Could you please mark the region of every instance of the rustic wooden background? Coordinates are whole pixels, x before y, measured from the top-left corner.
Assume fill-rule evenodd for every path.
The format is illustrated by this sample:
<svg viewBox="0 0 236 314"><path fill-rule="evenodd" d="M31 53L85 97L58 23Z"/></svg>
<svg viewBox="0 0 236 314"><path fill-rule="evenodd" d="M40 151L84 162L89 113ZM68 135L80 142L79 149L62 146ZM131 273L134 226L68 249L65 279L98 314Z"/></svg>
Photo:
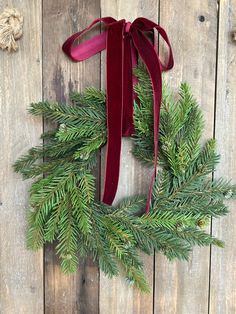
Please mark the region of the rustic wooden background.
<svg viewBox="0 0 236 314"><path fill-rule="evenodd" d="M73 313L130 314L232 314L236 313L236 215L233 204L231 214L221 220L213 221L209 231L227 242L225 249L207 248L195 249L188 263L180 262L170 263L161 255L145 258L146 271L152 290L151 294L143 295L131 288L127 287L123 280L118 279L108 280L90 260L81 260L78 272L72 276L65 276L60 271L58 261L52 246L46 246L44 251L33 253L25 249L25 212L29 182L22 182L20 176L13 173L12 166L13 161L33 145L38 144L41 131L50 127L41 120L30 117L26 111L30 102L45 99L62 101L67 100L70 90L81 90L87 86L93 85L97 87L104 86L104 56L98 55L85 62L75 64L68 60L61 51L62 42L74 32L87 26L95 17L111 15L116 18L125 18L131 21L140 15L157 21L166 28L172 42L176 67L165 76L175 92L181 80L188 80L204 112L206 123L205 138L215 136L222 159L215 175L231 178L236 182L236 44L231 37L236 25L236 0L128 0L0 0L0 12L7 6L14 6L24 14L24 36L19 42L19 51L15 53L0 52L1 156L0 211L0 314L69 314ZM120 184L117 198L147 189L147 170L136 163L130 154L130 142L126 139L121 147L123 152Z"/></svg>

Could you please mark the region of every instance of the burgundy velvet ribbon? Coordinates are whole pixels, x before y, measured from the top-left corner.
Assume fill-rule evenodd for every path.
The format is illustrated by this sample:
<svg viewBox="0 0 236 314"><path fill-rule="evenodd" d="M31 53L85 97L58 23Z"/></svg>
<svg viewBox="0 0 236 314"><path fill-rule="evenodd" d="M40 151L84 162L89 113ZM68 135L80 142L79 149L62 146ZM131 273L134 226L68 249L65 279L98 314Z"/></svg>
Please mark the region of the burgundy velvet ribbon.
<svg viewBox="0 0 236 314"><path fill-rule="evenodd" d="M110 205L113 201L116 194L119 179L120 157L122 136L130 136L134 134L133 115L133 105L135 96L133 89L135 78L133 75L133 69L137 64L138 55L140 56L148 71L152 85L153 93L154 135L154 171L151 180L146 211L149 212L153 185L155 180L158 154L158 137L161 101L162 95L162 78L161 73L172 68L174 63L171 46L165 30L155 23L145 18L141 17L135 19L133 23L127 22L123 19L118 21L111 17L103 17L95 20L85 29L73 35L66 40L62 48L65 53L74 61L82 61L89 58L102 50L106 49L106 63L107 123L107 132L108 130L107 144L105 176L103 202ZM156 30L164 40L167 45L169 54L166 65L162 63L157 52L154 30ZM76 45L75 41L99 22L103 22L106 28L103 32L81 43ZM151 31L154 36L154 41L150 40L147 35Z"/></svg>

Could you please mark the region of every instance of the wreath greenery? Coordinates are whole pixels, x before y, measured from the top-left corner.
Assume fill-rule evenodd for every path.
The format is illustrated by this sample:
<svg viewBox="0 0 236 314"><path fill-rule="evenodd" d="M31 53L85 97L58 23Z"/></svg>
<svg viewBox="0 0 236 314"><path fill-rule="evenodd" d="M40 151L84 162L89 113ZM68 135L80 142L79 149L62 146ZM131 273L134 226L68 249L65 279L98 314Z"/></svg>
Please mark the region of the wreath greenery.
<svg viewBox="0 0 236 314"><path fill-rule="evenodd" d="M204 126L202 113L191 93L188 84L182 83L180 87L180 98L175 102L166 85L164 86L160 121L159 140L159 169L154 186L150 213L144 214L141 210L146 205L146 198L142 195L126 198L115 207L107 205L95 199L95 178L92 173L100 149L106 142L106 98L105 93L94 88L89 88L83 93L75 93L71 95L71 105L43 102L31 104L29 112L36 116L43 115L46 119L58 123L58 128L43 134L44 145L30 148L28 154L17 160L14 166L16 172L20 172L25 179L37 177L30 190L27 240L29 248L36 250L42 247L45 242L57 241L56 251L60 258L62 270L67 273L76 271L79 257L92 256L98 263L101 270L109 276L118 275L122 270L128 281L143 291L149 290L143 271L143 265L138 252L153 254L154 250L162 253L169 259L187 259L194 245L205 246L212 245L223 246L223 242L203 231L212 218L224 215L229 211L223 201L236 196L236 186L221 178L213 180L211 175L220 158L215 149L215 140L211 139L202 144L200 142ZM134 71L139 80L135 88L139 102L134 104L134 114L135 134L133 138L133 155L148 166L153 166L153 116L151 84L145 67L141 65Z"/></svg>

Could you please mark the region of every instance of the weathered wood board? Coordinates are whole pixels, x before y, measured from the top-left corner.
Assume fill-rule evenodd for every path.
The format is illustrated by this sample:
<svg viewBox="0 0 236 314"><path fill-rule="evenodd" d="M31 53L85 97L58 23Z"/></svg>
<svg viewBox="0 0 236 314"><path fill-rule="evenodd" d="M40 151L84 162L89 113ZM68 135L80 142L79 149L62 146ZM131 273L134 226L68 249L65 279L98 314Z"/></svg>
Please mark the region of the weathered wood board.
<svg viewBox="0 0 236 314"><path fill-rule="evenodd" d="M236 0L231 1L221 1L219 8L219 24L217 74L216 83L217 87L216 100L216 110L215 135L218 145L218 150L221 155L221 161L214 176L218 177L223 176L236 182L236 165L235 161L236 149L236 126L235 128L236 117L236 43L233 39L233 34L236 24ZM210 293L209 314L219 314L224 313L231 314L236 313L236 267L235 263L236 257L236 245L235 247L236 232L235 221L236 223L235 201L230 201L230 214L226 217L220 220L213 220L212 229L213 235L223 239L225 242L225 248L221 250L213 247L211 253Z"/></svg>
<svg viewBox="0 0 236 314"><path fill-rule="evenodd" d="M44 99L53 100L64 102L68 100L69 92L82 90L87 86L100 86L100 60L99 55L89 60L79 63L74 63L63 54L61 47L66 38L77 31L86 27L89 21L96 18L100 13L100 6L99 1L86 1L86 6L84 1L62 0L58 1L46 0L43 3L43 80L44 84L43 95ZM58 259L55 255L54 246L50 245L45 248L45 313L49 314L53 313L57 314L92 313L98 313L98 289L99 275L97 267L89 260L81 260L79 268L76 274L72 275L65 275L61 272ZM51 127L45 124L45 128Z"/></svg>
<svg viewBox="0 0 236 314"><path fill-rule="evenodd" d="M0 209L0 313L9 314L43 313L43 254L42 250L36 253L27 250L25 241L26 223L27 193L29 186L29 182L22 182L21 176L13 172L12 163L30 147L39 143L39 136L42 130L42 124L40 120L34 119L27 114L27 109L30 103L42 98L42 36L41 32L42 24L41 0L27 0L23 1L0 1L0 12L7 6L15 6L25 16L24 27L24 36L19 42L19 51L11 54L1 50L0 55L0 119L1 129L0 136L1 150L0 167L1 171L0 200L1 204Z"/></svg>
<svg viewBox="0 0 236 314"><path fill-rule="evenodd" d="M204 135L205 139L213 137L214 119L215 83L216 59L217 21L217 2L212 0L202 1L185 1L177 2L173 0L161 1L160 8L160 23L168 32L172 43L175 62L174 69L166 74L166 79L173 90L177 91L181 81L186 81L191 84L192 90L203 110L205 121L206 121ZM172 263L168 262L166 258L158 254L156 255L155 272L155 299L154 313L159 313L166 314L173 313L184 314L195 313L200 314L207 313L208 309L208 299L210 248L198 248L193 251L189 262L176 262Z"/></svg>
<svg viewBox="0 0 236 314"><path fill-rule="evenodd" d="M146 275L151 288L151 292L148 296L138 292L135 288L129 287L122 277L110 279L106 278L104 274L100 272L100 296L99 300L100 308L100 313L141 313L152 313L153 307L153 257L143 256ZM142 193L148 190L150 175L150 170L141 165L131 154L132 144L130 139L124 138L122 140L121 158L120 175L118 188L115 200L117 202L124 197ZM101 16L112 16L117 19L125 18L128 21L133 21L136 17L145 15L146 17L158 21L158 1L137 1L134 6L133 1L129 2L117 0L116 1L102 0L101 3ZM102 66L102 85L105 86L105 78L104 72L106 66ZM101 165L103 166L105 162L103 158ZM103 157L104 157L106 151L103 151ZM105 65L104 58L102 64ZM103 175L101 178L103 184Z"/></svg>

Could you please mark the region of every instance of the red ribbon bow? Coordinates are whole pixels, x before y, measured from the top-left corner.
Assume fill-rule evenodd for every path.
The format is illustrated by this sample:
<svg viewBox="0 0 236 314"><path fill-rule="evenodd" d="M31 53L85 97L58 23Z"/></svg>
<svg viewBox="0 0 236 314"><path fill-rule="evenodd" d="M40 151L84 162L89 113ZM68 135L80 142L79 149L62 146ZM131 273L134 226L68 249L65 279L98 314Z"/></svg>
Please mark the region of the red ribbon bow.
<svg viewBox="0 0 236 314"><path fill-rule="evenodd" d="M92 56L105 49L107 50L106 57L107 75L106 79L107 105L107 128L108 132L106 162L105 178L103 202L110 205L113 201L115 197L117 189L119 177L120 159L121 144L122 136L130 136L134 133L133 116L133 109L134 95L133 86L135 79L132 72L137 63L138 54L146 66L151 80L153 90L154 132L154 172L152 176L148 197L146 212L150 210L150 203L152 194L152 190L156 174L158 150L158 138L160 111L162 92L162 81L161 72L171 69L174 65L171 46L165 30L155 23L147 19L142 17L135 19L133 23L127 22L123 19L118 21L111 17L105 17L94 20L86 29L73 35L64 42L63 46L63 50L73 61L82 61ZM162 64L156 50L156 44L155 35L152 43L145 33L151 31L154 35L155 28L166 43L169 50L169 54L167 64ZM90 39L78 45L73 45L78 38L99 22L103 22L106 26L106 30Z"/></svg>

